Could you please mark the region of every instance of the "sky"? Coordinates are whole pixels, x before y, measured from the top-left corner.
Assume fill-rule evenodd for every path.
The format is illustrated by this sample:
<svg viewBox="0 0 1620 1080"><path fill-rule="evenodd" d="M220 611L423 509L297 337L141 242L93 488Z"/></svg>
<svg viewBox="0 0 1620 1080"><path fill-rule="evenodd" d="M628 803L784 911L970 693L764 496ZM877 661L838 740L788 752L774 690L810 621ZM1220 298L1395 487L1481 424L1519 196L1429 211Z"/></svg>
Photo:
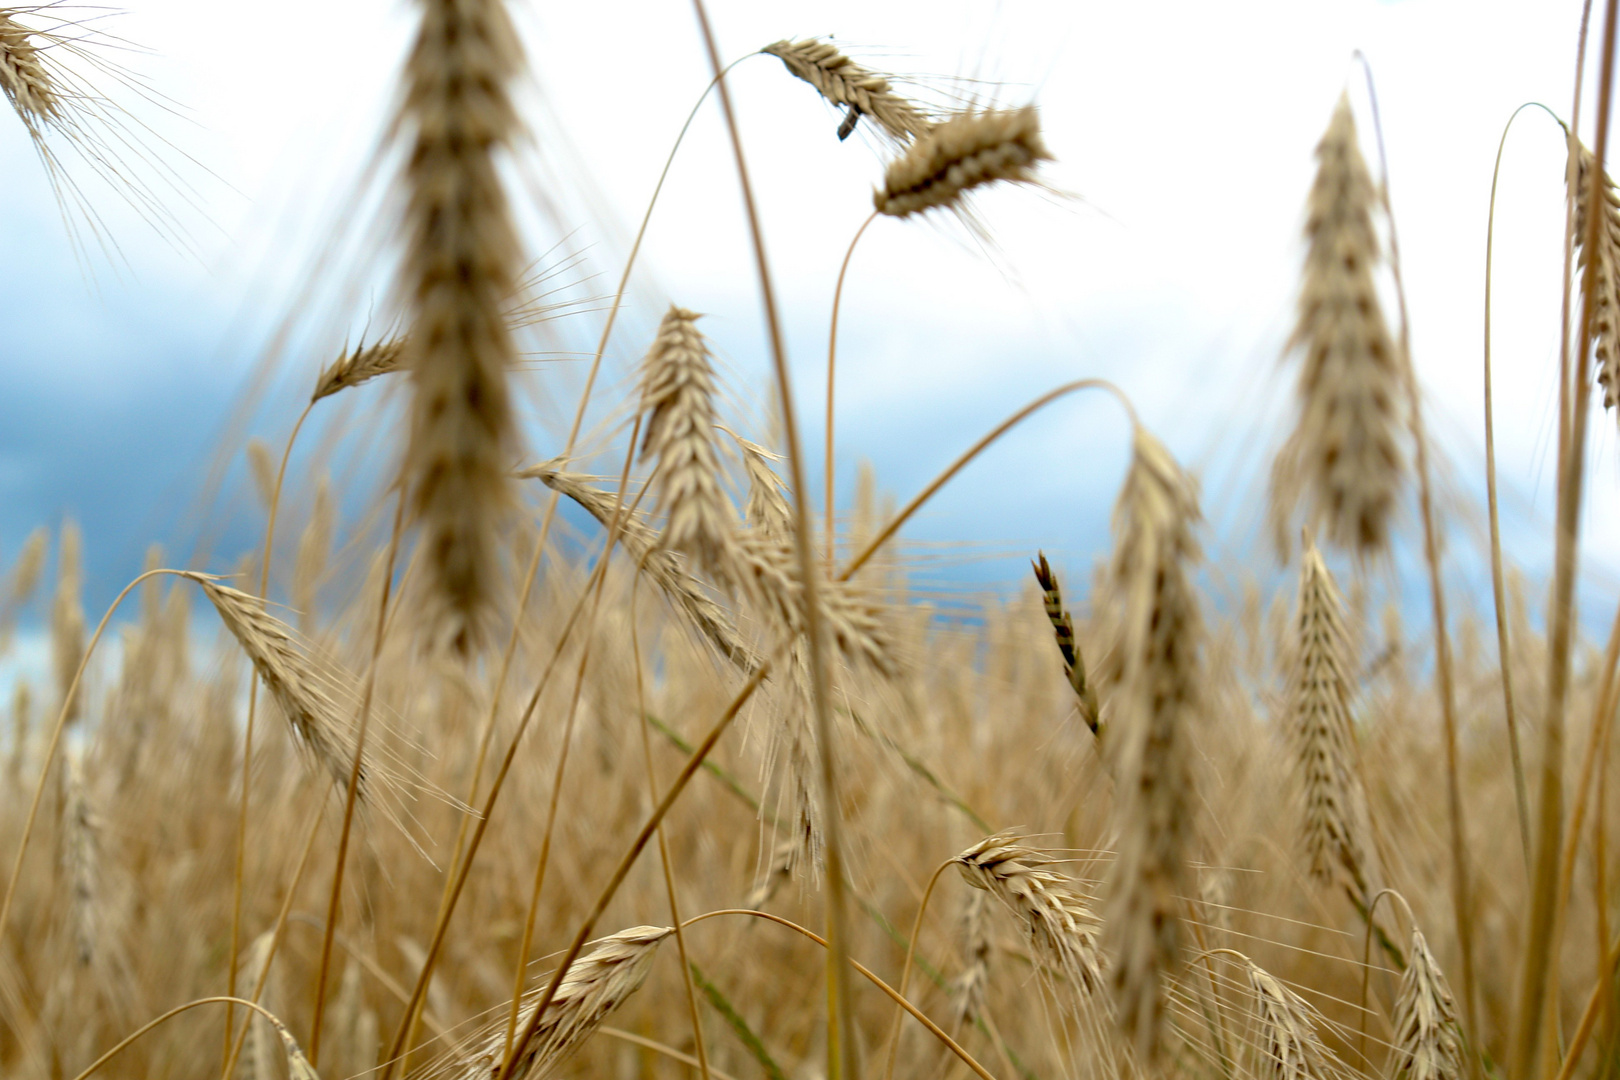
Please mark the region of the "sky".
<svg viewBox="0 0 1620 1080"><path fill-rule="evenodd" d="M1005 415L1061 381L1110 378L1204 485L1207 552L1224 574L1277 572L1264 542L1264 478L1292 407L1293 368L1282 359L1293 316L1313 149L1341 92L1348 92L1370 157L1376 154L1361 51L1376 81L1426 417L1436 439L1454 586L1468 603L1489 604L1483 589L1482 285L1492 168L1506 118L1527 100L1569 115L1580 5L1440 2L1084 2L770 3L710 0L720 51L729 61L778 39L828 35L859 61L909 79L900 89L931 103L1037 104L1052 162L1042 187L987 192L973 207L980 233L951 218L875 222L852 254L840 320L836 483L848 493L862 461L902 501ZM0 251L0 540L3 567L32 528L74 518L85 528L91 618L134 573L151 541L210 569L225 569L261 528L241 452L251 435L281 446L319 367L343 344L387 323L392 236L387 127L414 13L408 0L327 0L263 8L208 0L134 0L125 14L59 6L113 38L99 45L150 89L102 85L170 181L153 182L169 217L155 230L62 148L63 167L99 210L111 255L58 202L22 126L0 115ZM710 76L689 3L514 3L531 64L522 99L532 134L509 178L534 253L566 264L556 279L586 310L554 325L547 346L567 355L590 348L659 169ZM1107 546L1109 512L1125 467L1129 432L1117 405L1084 393L1047 409L976 461L906 530L923 579L1005 588L1021 581L1038 547L1080 581ZM818 461L828 323L838 270L888 153L864 132L840 144L837 113L769 56L753 56L730 76L780 298L808 459ZM1563 167L1561 133L1544 112L1525 110L1507 139L1498 191L1493 325L1504 524L1510 555L1537 578L1550 563ZM699 112L670 172L609 351L599 421L625 396L658 316L671 301L702 312L741 421L763 432L768 364L758 290L728 142L712 98ZM1620 584L1620 441L1613 417L1595 418L1582 583L1594 611ZM293 470L348 477L357 499L395 451L391 430L354 419L388 395L368 388L366 402L322 416ZM567 357L529 365L530 449L537 458L557 453L584 366ZM1400 525L1407 550L1420 535L1411 512Z"/></svg>

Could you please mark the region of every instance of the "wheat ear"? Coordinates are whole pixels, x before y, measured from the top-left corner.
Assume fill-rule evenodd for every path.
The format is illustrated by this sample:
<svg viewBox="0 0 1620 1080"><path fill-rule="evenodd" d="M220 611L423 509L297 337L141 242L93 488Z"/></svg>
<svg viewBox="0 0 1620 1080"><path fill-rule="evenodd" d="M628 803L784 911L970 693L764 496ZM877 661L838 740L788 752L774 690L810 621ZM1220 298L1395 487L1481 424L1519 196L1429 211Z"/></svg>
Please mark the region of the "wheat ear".
<svg viewBox="0 0 1620 1080"><path fill-rule="evenodd" d="M342 390L360 385L374 378L400 370L406 356L406 341L400 337L367 345L363 342L355 347L340 354L319 376L311 396L311 402L319 401Z"/></svg>
<svg viewBox="0 0 1620 1080"><path fill-rule="evenodd" d="M10 11L0 10L0 87L23 123L36 138L40 130L65 121L63 106L50 70L41 58L39 48L32 42L33 32L14 20Z"/></svg>
<svg viewBox="0 0 1620 1080"><path fill-rule="evenodd" d="M1180 898L1192 894L1185 854L1193 835L1192 756L1187 726L1197 712L1201 623L1192 571L1199 552L1192 530L1199 517L1196 488L1164 446L1138 425L1132 460L1115 512L1114 582L1124 599L1120 703L1114 724L1119 733L1119 851L1114 865L1107 921L1114 948L1113 982L1118 1023L1144 1065L1156 1061L1171 982L1180 968Z"/></svg>
<svg viewBox="0 0 1620 1080"><path fill-rule="evenodd" d="M1052 626L1063 663L1065 674L1076 697L1081 717L1093 734L1100 736L1100 721L1098 700L1095 689L1088 679L1083 656L1077 640L1069 612L1065 609L1060 586L1043 553L1038 552L1038 560L1032 563L1035 577L1042 590L1046 614Z"/></svg>
<svg viewBox="0 0 1620 1080"><path fill-rule="evenodd" d="M961 919L962 934L966 963L948 987L954 1019L958 1025L973 1023L983 1012L988 990L993 944L989 933L988 892L976 890L969 895Z"/></svg>
<svg viewBox="0 0 1620 1080"><path fill-rule="evenodd" d="M513 293L521 268L520 242L498 171L499 156L513 147L522 130L509 90L524 67L523 53L503 0L422 0L419 31L406 65L400 123L409 140L404 176L406 237L403 281L412 329L405 352L415 388L406 469L422 529L434 636L465 653L475 644L496 591L498 530L509 500L509 458L517 438L506 371L516 354L503 307Z"/></svg>
<svg viewBox="0 0 1620 1080"><path fill-rule="evenodd" d="M841 141L852 133L861 116L869 116L888 137L901 145L926 135L932 125L924 113L912 102L894 92L887 78L853 61L831 43L814 39L779 41L765 47L761 52L779 57L790 73L811 85L829 102L846 108L846 116L838 131Z"/></svg>
<svg viewBox="0 0 1620 1080"><path fill-rule="evenodd" d="M1033 183L1036 164L1052 158L1042 139L1038 111L1032 104L1015 109L961 112L939 123L888 166L883 187L874 190L874 208L885 216L904 217L929 209L955 207L969 190L999 181Z"/></svg>
<svg viewBox="0 0 1620 1080"><path fill-rule="evenodd" d="M1402 976L1396 1010L1394 1056L1390 1076L1400 1080L1458 1080L1462 1072L1462 1054L1452 994L1443 972L1429 950L1421 932L1415 929L1407 956L1408 965Z"/></svg>
<svg viewBox="0 0 1620 1080"><path fill-rule="evenodd" d="M1331 1058L1316 1029L1315 1010L1273 975L1249 961L1247 965L1248 982L1255 999L1255 1018L1259 1029L1261 1058L1257 1070L1259 1080L1322 1080L1336 1071L1330 1068Z"/></svg>
<svg viewBox="0 0 1620 1080"><path fill-rule="evenodd" d="M1308 241L1296 324L1288 347L1301 351L1298 422L1273 470L1273 516L1281 542L1302 492L1309 488L1312 520L1324 524L1327 536L1341 547L1367 552L1383 549L1388 543L1389 519L1397 500L1405 465L1398 438L1401 422L1401 366L1379 303L1373 273L1380 261L1380 246L1373 220L1377 191L1361 154L1348 98L1342 95L1317 149L1318 169L1308 202L1305 235Z"/></svg>
<svg viewBox="0 0 1620 1080"><path fill-rule="evenodd" d="M1301 824L1312 877L1327 884L1335 876L1335 863L1344 871L1363 903L1367 903L1368 891L1359 815L1359 774L1355 765L1350 712L1352 659L1340 594L1318 549L1308 539L1303 550L1295 627L1296 638L1288 696L1289 724L1296 745L1306 807Z"/></svg>
<svg viewBox="0 0 1620 1080"><path fill-rule="evenodd" d="M1606 170L1601 177L1602 218L1596 231L1597 241L1589 252L1585 242L1587 201L1585 197L1594 163L1592 152L1571 136L1571 150L1576 154L1575 187L1571 195L1575 208L1575 238L1578 266L1584 267L1589 259L1595 259L1592 316L1592 333L1597 369L1596 377L1603 390L1605 408L1615 409L1620 396L1620 345L1617 341L1620 315L1620 196Z"/></svg>

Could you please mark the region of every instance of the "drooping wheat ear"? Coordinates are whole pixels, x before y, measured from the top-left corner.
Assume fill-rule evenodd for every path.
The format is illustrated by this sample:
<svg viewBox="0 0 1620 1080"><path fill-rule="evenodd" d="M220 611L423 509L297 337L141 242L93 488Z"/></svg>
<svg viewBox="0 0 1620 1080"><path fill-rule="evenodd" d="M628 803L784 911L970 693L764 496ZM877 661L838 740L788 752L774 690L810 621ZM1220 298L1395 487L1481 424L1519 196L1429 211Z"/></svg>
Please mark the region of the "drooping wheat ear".
<svg viewBox="0 0 1620 1080"><path fill-rule="evenodd" d="M795 877L803 867L808 869L810 880L819 881L824 858L825 835L817 769L819 760L817 738L812 716L812 692L804 641L793 641L782 677L778 681L781 691L768 730L762 764L764 783L763 798L774 802L777 828L786 832L783 843L793 845L779 854L783 856L786 876Z"/></svg>
<svg viewBox="0 0 1620 1080"><path fill-rule="evenodd" d="M1429 950L1421 932L1414 929L1407 967L1402 977L1396 1010L1393 1066L1388 1074L1397 1080L1456 1080L1462 1074L1462 1053L1451 991L1443 973Z"/></svg>
<svg viewBox="0 0 1620 1080"><path fill-rule="evenodd" d="M1594 252L1585 249L1587 189L1595 162L1591 152L1571 135L1571 149L1577 154L1576 189L1570 193L1575 205L1575 242L1580 267L1584 267L1589 258L1596 257L1593 321L1593 338L1598 365L1597 378L1603 389L1605 408L1614 409L1620 397L1620 312L1620 194L1606 171L1600 181L1603 215Z"/></svg>
<svg viewBox="0 0 1620 1080"><path fill-rule="evenodd" d="M319 376L311 398L313 403L342 390L360 385L374 378L395 372L402 368L406 353L406 341L402 337L368 344L362 342L352 349L340 354Z"/></svg>
<svg viewBox="0 0 1620 1080"><path fill-rule="evenodd" d="M541 1079L594 1032L606 1018L640 987L649 972L658 944L674 933L673 927L637 926L595 941L591 951L572 963L528 1043L517 1049L513 1080ZM506 1009L481 1041L482 1048L454 1080L485 1080L499 1072L506 1031ZM518 1029L525 1030L541 992L531 991Z"/></svg>
<svg viewBox="0 0 1620 1080"><path fill-rule="evenodd" d="M299 539L292 588L293 604L298 613L300 632L307 637L313 633L320 587L332 544L334 527L334 511L329 479L323 475L318 482L310 519Z"/></svg>
<svg viewBox="0 0 1620 1080"><path fill-rule="evenodd" d="M352 758L352 743L341 708L324 684L328 682L290 627L267 613L263 601L239 590L218 584L204 575L186 573L200 585L226 627L244 651L293 730L296 740L340 785L347 785ZM358 795L365 799L371 771L370 764L362 762Z"/></svg>
<svg viewBox="0 0 1620 1080"><path fill-rule="evenodd" d="M282 1043L288 1068L289 1080L320 1080L319 1076L284 1023L278 1019L270 1020Z"/></svg>
<svg viewBox="0 0 1620 1080"><path fill-rule="evenodd" d="M771 538L750 529L737 534L733 561L738 588L746 598L784 633L803 636L806 624L799 569L791 537ZM817 589L823 615L837 645L846 656L867 665L883 675L893 675L897 668L893 645L881 618L881 606L856 581L828 582Z"/></svg>
<svg viewBox="0 0 1620 1080"><path fill-rule="evenodd" d="M1095 689L1088 680L1083 656L1075 635L1071 618L1064 606L1059 582L1042 552L1038 552L1038 560L1032 563L1035 577L1042 590L1046 613L1052 626L1068 680L1076 696L1081 718L1094 735L1100 735L1099 705Z"/></svg>
<svg viewBox="0 0 1620 1080"><path fill-rule="evenodd" d="M846 119L839 129L840 140L849 136L861 116L870 116L887 136L901 145L926 135L932 125L923 111L910 101L895 93L886 77L862 66L843 54L832 43L811 39L793 42L782 40L767 46L760 51L780 58L790 73L811 85L830 103L847 107Z"/></svg>
<svg viewBox="0 0 1620 1080"><path fill-rule="evenodd" d="M648 414L640 458L656 460L655 489L666 523L661 543L671 550L687 553L710 575L723 582L729 572L728 555L737 517L721 486L719 456L715 438L715 378L706 341L696 327L697 314L672 304L662 319L657 335L642 364L641 409Z"/></svg>
<svg viewBox="0 0 1620 1080"><path fill-rule="evenodd" d="M1373 277L1381 256L1374 221L1377 192L1363 160L1348 100L1342 95L1316 153L1320 164L1309 198L1304 232L1308 242L1296 325L1288 346L1301 352L1298 423L1275 463L1272 482L1272 512L1281 547L1286 549L1287 530L1302 493L1309 489L1310 519L1324 525L1327 536L1338 546L1368 553L1387 547L1390 517L1403 479L1404 461L1399 439L1402 420L1401 361L1384 319Z"/></svg>
<svg viewBox="0 0 1620 1080"><path fill-rule="evenodd" d="M1317 1031L1315 1010L1273 975L1249 961L1247 967L1248 981L1255 998L1255 1018L1259 1033L1257 1072L1258 1080L1323 1080L1340 1072L1332 1067L1332 1060Z"/></svg>
<svg viewBox="0 0 1620 1080"><path fill-rule="evenodd" d="M767 536L777 537L790 535L793 526L793 513L786 496L787 488L772 464L782 460L780 456L724 427L739 446L749 487L749 492L744 514L747 525Z"/></svg>
<svg viewBox="0 0 1620 1080"><path fill-rule="evenodd" d="M503 310L521 271L521 246L497 165L522 132L509 90L524 67L522 49L503 0L421 0L421 22L404 74L405 88L399 123L410 143L404 172L406 237L403 282L412 329L404 352L415 386L406 471L422 530L430 600L429 618L437 639L464 653L476 644L498 584L498 531L510 500L508 464L518 436L506 378L515 350Z"/></svg>
<svg viewBox="0 0 1620 1080"><path fill-rule="evenodd" d="M1103 986L1106 962L1097 942L1101 923L1067 876L1051 868L1056 860L1024 844L1014 832L1004 832L987 837L959 854L954 861L968 883L993 895L1021 924L1037 954L1090 998Z"/></svg>
<svg viewBox="0 0 1620 1080"><path fill-rule="evenodd" d="M989 932L988 891L975 890L969 895L962 916L962 930L966 962L962 970L952 981L949 988L954 1018L958 1026L973 1023L982 1013L988 989L990 961L993 947Z"/></svg>
<svg viewBox="0 0 1620 1080"><path fill-rule="evenodd" d="M1312 877L1327 884L1336 876L1335 864L1347 875L1358 896L1368 899L1359 816L1360 783L1355 763L1350 709L1353 661L1340 593L1317 547L1307 540L1303 551L1288 694L1289 722L1298 755L1305 806L1301 826Z"/></svg>
<svg viewBox="0 0 1620 1080"><path fill-rule="evenodd" d="M1199 554L1192 527L1200 519L1195 485L1161 443L1138 426L1131 465L1115 511L1114 583L1123 598L1120 650L1122 667L1113 741L1117 754L1119 838L1106 921L1114 955L1113 981L1118 1022L1145 1067L1156 1059L1171 981L1180 968L1180 898L1192 894L1186 857L1195 830L1192 759L1188 726L1197 715L1202 628L1192 571Z"/></svg>
<svg viewBox="0 0 1620 1080"><path fill-rule="evenodd" d="M770 862L745 901L745 906L752 909L761 909L779 890L787 882L793 878L804 848L804 841L797 835L778 840L773 849Z"/></svg>
<svg viewBox="0 0 1620 1080"><path fill-rule="evenodd" d="M874 190L874 205L881 214L902 217L934 208L956 206L968 190L999 181L1030 183L1036 180L1034 169L1039 162L1053 159L1042 139L1038 112L1034 104L1015 109L960 112L935 126L888 166L883 187Z"/></svg>
<svg viewBox="0 0 1620 1080"><path fill-rule="evenodd" d="M758 664L758 658L742 639L729 615L714 602L693 577L682 569L676 556L670 551L657 548L658 536L638 515L621 519L619 541L631 559L640 565L674 608L725 657L744 671L752 672ZM613 494L594 487L585 475L561 470L557 461L551 461L522 470L518 475L524 478L539 479L549 487L577 503L605 527L610 526L614 516L615 500Z"/></svg>
<svg viewBox="0 0 1620 1080"><path fill-rule="evenodd" d="M70 723L78 719L82 712L83 691L82 686L75 694L71 704L66 701L85 651L86 625L81 599L82 587L82 540L80 530L75 523L68 521L62 527L59 541L56 591L52 606L50 629L52 662L60 702L68 705L66 720Z"/></svg>
<svg viewBox="0 0 1620 1080"><path fill-rule="evenodd" d="M63 121L65 117L62 104L49 68L43 63L36 45L32 42L33 32L15 21L12 11L0 10L0 86L19 117L32 133L38 134L41 130Z"/></svg>

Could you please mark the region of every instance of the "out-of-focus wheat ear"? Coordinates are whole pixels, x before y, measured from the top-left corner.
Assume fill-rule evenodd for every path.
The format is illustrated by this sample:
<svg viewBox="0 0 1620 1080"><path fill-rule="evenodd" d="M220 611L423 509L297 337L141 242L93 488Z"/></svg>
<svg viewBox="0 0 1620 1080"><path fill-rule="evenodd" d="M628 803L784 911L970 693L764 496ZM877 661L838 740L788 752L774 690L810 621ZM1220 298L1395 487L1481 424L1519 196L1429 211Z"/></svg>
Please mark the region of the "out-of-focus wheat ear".
<svg viewBox="0 0 1620 1080"><path fill-rule="evenodd" d="M1083 1004L1104 986L1107 964L1098 942L1100 923L1089 904L1067 876L1053 869L1055 859L1026 845L1016 833L1008 831L989 836L960 853L954 861L968 884L992 894L1024 929L1036 954L1072 983L1080 994Z"/></svg>
<svg viewBox="0 0 1620 1080"><path fill-rule="evenodd" d="M1059 582L1042 552L1038 552L1038 560L1032 563L1035 577L1042 590L1046 614L1051 624L1064 666L1065 674L1076 696L1081 718L1094 735L1100 735L1099 705L1095 689L1088 680L1083 656L1075 635L1071 618L1064 606Z"/></svg>
<svg viewBox="0 0 1620 1080"><path fill-rule="evenodd" d="M760 909L775 896L782 886L792 879L804 848L803 840L797 836L790 836L775 842L770 862L745 900L745 907L752 909Z"/></svg>
<svg viewBox="0 0 1620 1080"><path fill-rule="evenodd" d="M72 723L82 715L83 687L75 692L72 702L67 703L67 696L85 652L86 627L81 598L83 578L82 565L82 538L78 526L71 520L62 525L58 549L56 594L53 599L50 626L51 655L59 702L67 704L66 723Z"/></svg>
<svg viewBox="0 0 1620 1080"><path fill-rule="evenodd" d="M747 526L768 536L783 537L791 533L793 526L792 510L786 496L786 485L774 468L774 463L782 460L780 456L722 426L735 440L740 450L749 487L749 491L744 516Z"/></svg>
<svg viewBox="0 0 1620 1080"><path fill-rule="evenodd" d="M4 653L8 648L20 609L29 603L41 580L49 543L49 531L43 527L37 527L26 539L0 596L0 653Z"/></svg>
<svg viewBox="0 0 1620 1080"><path fill-rule="evenodd" d="M39 48L32 42L33 33L15 21L11 10L0 10L0 86L18 116L34 137L38 138L44 130L65 120L64 106L49 68L42 60Z"/></svg>
<svg viewBox="0 0 1620 1080"><path fill-rule="evenodd" d="M1384 551L1405 468L1399 435L1403 421L1401 362L1385 321L1373 276L1382 256L1374 222L1377 192L1362 156L1348 99L1342 95L1316 152L1319 166L1309 197L1304 232L1307 242L1296 324L1288 348L1300 352L1297 423L1272 470L1272 515L1282 549L1286 550L1288 525L1302 496L1309 497L1309 519L1322 525L1328 538L1340 547L1364 553Z"/></svg>
<svg viewBox="0 0 1620 1080"><path fill-rule="evenodd" d="M19 678L14 686L11 707L12 738L8 763L8 773L14 780L21 775L27 758L31 736L32 694L29 682Z"/></svg>
<svg viewBox="0 0 1620 1080"><path fill-rule="evenodd" d="M1579 266L1584 268L1589 258L1596 258L1593 318L1593 337L1597 367L1597 378L1603 389L1605 408L1615 409L1620 396L1620 196L1611 177L1605 172L1600 186L1605 205L1594 251L1586 251L1586 196L1591 170L1595 165L1592 153L1571 135L1571 151L1577 155L1576 186L1571 195L1575 208L1574 235ZM1620 421L1620 409L1615 415Z"/></svg>
<svg viewBox="0 0 1620 1080"><path fill-rule="evenodd" d="M332 544L334 527L334 511L329 478L322 476L317 485L311 516L299 540L292 586L293 606L297 609L300 633L309 638L315 630L319 591Z"/></svg>
<svg viewBox="0 0 1620 1080"><path fill-rule="evenodd" d="M1000 181L1034 183L1037 163L1053 159L1042 140L1038 110L1033 104L1014 109L993 109L958 113L937 124L888 166L883 186L874 191L874 207L885 216L901 217L936 208L955 208L969 190Z"/></svg>
<svg viewBox="0 0 1620 1080"><path fill-rule="evenodd" d="M353 744L346 726L347 719L325 685L327 681L289 627L266 612L264 601L243 592L221 585L201 574L183 574L200 585L228 630L243 649L292 728L296 740L339 785L348 784ZM371 767L363 761L356 794L362 799L367 798Z"/></svg>
<svg viewBox="0 0 1620 1080"><path fill-rule="evenodd" d="M1388 1073L1395 1080L1458 1080L1462 1073L1463 1061L1453 998L1444 974L1432 955L1421 932L1414 929L1397 1001L1392 1066Z"/></svg>
<svg viewBox="0 0 1620 1080"><path fill-rule="evenodd" d="M965 965L949 986L953 1016L959 1026L974 1023L982 1013L988 990L990 964L993 946L989 931L988 892L976 890L969 894L961 919Z"/></svg>
<svg viewBox="0 0 1620 1080"><path fill-rule="evenodd" d="M637 926L597 940L590 952L571 963L531 1038L515 1051L514 1080L542 1079L596 1030L606 1018L640 987L649 972L658 944L674 933L673 927ZM501 1009L478 1043L481 1047L458 1076L467 1078L495 1076L500 1070L506 1032L506 1009ZM523 1030L539 1002L540 991L525 993L524 1014L519 1026Z"/></svg>
<svg viewBox="0 0 1620 1080"><path fill-rule="evenodd" d="M725 581L729 573L729 552L736 526L736 512L722 489L719 455L716 444L715 377L707 344L696 326L697 314L672 304L662 319L654 342L642 363L641 410L647 413L641 457L657 461L653 486L666 521L661 543L670 550L686 553L716 580Z"/></svg>
<svg viewBox="0 0 1620 1080"><path fill-rule="evenodd" d="M82 749L74 744L63 755L61 815L61 861L68 883L75 959L80 968L88 968L96 962L98 949L103 939L100 926L101 905L107 902L101 891L100 819L92 805L85 778Z"/></svg>
<svg viewBox="0 0 1620 1080"><path fill-rule="evenodd" d="M413 379L412 421L405 468L423 546L429 624L434 640L465 654L475 647L499 586L499 530L511 503L509 465L518 435L506 378L516 351L503 309L521 274L521 246L498 166L523 131L510 91L526 63L504 0L419 0L422 19L406 65L398 129L406 142L403 284L411 329L403 355Z"/></svg>
<svg viewBox="0 0 1620 1080"><path fill-rule="evenodd" d="M271 508L275 495L278 466L272 450L262 438L254 437L249 440L245 449L254 489L259 501L260 508L267 513Z"/></svg>
<svg viewBox="0 0 1620 1080"><path fill-rule="evenodd" d="M891 140L902 145L927 134L932 125L922 108L894 92L887 78L853 61L831 43L812 38L798 41L779 41L765 47L761 52L779 57L790 73L811 85L829 102L846 108L846 118L837 130L840 141L852 133L861 116L869 116Z"/></svg>
<svg viewBox="0 0 1620 1080"><path fill-rule="evenodd" d="M311 396L311 402L319 401L342 390L360 385L374 378L395 372L402 368L406 352L406 341L401 337L368 344L363 342L340 354L319 376Z"/></svg>
<svg viewBox="0 0 1620 1080"><path fill-rule="evenodd" d="M1145 1067L1157 1061L1171 982L1181 965L1180 899L1193 893L1186 855L1195 832L1192 757L1188 727L1198 715L1202 626L1193 572L1200 552L1192 530L1199 519L1196 486L1161 443L1138 426L1129 470L1114 515L1113 580L1123 602L1121 617L1121 673L1111 743L1116 754L1118 843L1105 924L1112 944L1114 997L1119 1027Z"/></svg>
<svg viewBox="0 0 1620 1080"><path fill-rule="evenodd" d="M259 934L248 947L241 966L248 975L248 986L257 985L262 982L264 987L259 999L266 1009L278 1007L279 982L274 971L266 971L274 959L275 933L268 930ZM245 1060L246 1071L253 1080L274 1080L277 1074L274 1064L276 1056L270 1036L276 1027L261 1013L253 1012L248 1019L249 1029Z"/></svg>
<svg viewBox="0 0 1620 1080"><path fill-rule="evenodd" d="M1307 536L1303 546L1288 697L1289 723L1296 749L1305 806L1301 827L1312 878L1330 884L1341 869L1364 904L1369 900L1360 814L1361 790L1354 749L1350 710L1354 661L1340 593L1318 549Z"/></svg>
<svg viewBox="0 0 1620 1080"><path fill-rule="evenodd" d="M673 553L657 548L658 536L638 515L621 517L619 542L633 561L652 579L675 609L726 658L750 674L759 664L758 658L742 639L729 615L702 589L697 580L683 570ZM555 461L523 469L518 476L539 480L584 508L604 527L610 527L615 515L615 495L592 486L585 475L561 470Z"/></svg>
<svg viewBox="0 0 1620 1080"><path fill-rule="evenodd" d="M1317 1032L1315 1010L1273 975L1249 961L1247 965L1248 982L1255 999L1255 1020L1258 1030L1256 1080L1322 1080L1337 1073L1331 1066L1331 1057Z"/></svg>
<svg viewBox="0 0 1620 1080"><path fill-rule="evenodd" d="M785 634L804 635L806 624L802 589L791 537L773 539L750 529L738 534L733 549L733 568L738 590ZM881 605L855 581L829 581L819 588L821 608L835 642L847 658L864 664L886 676L891 676L899 669L892 642L883 621Z"/></svg>

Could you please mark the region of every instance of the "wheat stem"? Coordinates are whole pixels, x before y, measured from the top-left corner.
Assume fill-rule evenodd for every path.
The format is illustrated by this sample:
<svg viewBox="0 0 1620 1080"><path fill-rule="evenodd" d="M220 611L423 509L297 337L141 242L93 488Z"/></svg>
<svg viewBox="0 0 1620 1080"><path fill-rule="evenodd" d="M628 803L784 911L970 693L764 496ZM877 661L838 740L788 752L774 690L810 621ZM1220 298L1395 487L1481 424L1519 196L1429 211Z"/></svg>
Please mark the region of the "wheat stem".
<svg viewBox="0 0 1620 1080"><path fill-rule="evenodd" d="M826 400L824 470L825 504L824 524L825 536L824 555L830 577L835 563L835 482L834 459L835 409L834 398L837 336L843 286L856 245L866 230L879 215L875 210L866 219L854 235L842 261L836 283L829 333Z"/></svg>
<svg viewBox="0 0 1620 1080"><path fill-rule="evenodd" d="M941 862L930 878L917 911L908 941L906 956L903 963L899 989L899 994L903 997L908 990L911 968L922 923L929 901L941 875L957 861L954 857ZM883 1080L892 1080L899 1039L900 1028L903 1012L897 1006L889 1036Z"/></svg>

